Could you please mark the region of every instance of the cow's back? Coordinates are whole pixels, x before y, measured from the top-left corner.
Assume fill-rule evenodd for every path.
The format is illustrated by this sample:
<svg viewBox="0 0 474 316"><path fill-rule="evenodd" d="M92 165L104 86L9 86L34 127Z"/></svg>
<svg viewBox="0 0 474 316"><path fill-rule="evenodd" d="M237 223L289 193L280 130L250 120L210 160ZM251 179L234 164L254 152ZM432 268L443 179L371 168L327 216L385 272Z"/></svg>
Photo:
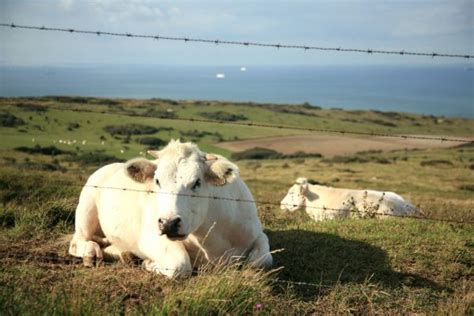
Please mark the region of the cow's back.
<svg viewBox="0 0 474 316"><path fill-rule="evenodd" d="M360 191L363 193L358 195L362 197L361 201L361 205L369 209L364 209L362 207L362 211L374 212L384 214L397 216L412 215L417 213L417 209L410 202L406 201L403 197L398 194L394 192L385 192L369 190L364 191Z"/></svg>
<svg viewBox="0 0 474 316"><path fill-rule="evenodd" d="M140 192L140 190L146 191L146 187L142 184L139 184L129 178L125 172L123 163L114 163L105 166L94 172L89 178L81 193L81 199L85 199L94 203L95 205L100 226L102 231L109 241L120 248L125 248L129 250L136 247L141 227L144 200L149 196L146 192Z"/></svg>
<svg viewBox="0 0 474 316"><path fill-rule="evenodd" d="M138 253L138 242L143 230L143 218L147 205L153 205L147 202L153 201L154 195L146 192L150 189L145 184L134 181L127 175L122 165L116 169L112 168L108 171L104 173L104 188L99 191L98 202L98 214L102 229L105 235L113 245L119 248ZM155 223L156 228L157 230L157 223Z"/></svg>
<svg viewBox="0 0 474 316"><path fill-rule="evenodd" d="M93 203L97 205L98 201L98 197L100 196L101 189L110 177L123 167L123 163L113 163L100 168L90 175L80 194L80 200L89 203Z"/></svg>

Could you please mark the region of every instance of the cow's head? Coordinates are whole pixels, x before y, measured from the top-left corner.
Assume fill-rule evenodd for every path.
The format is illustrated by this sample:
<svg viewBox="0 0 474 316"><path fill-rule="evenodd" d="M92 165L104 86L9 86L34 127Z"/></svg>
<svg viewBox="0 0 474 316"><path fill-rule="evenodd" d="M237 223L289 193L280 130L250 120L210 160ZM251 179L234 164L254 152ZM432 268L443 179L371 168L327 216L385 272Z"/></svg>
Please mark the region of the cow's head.
<svg viewBox="0 0 474 316"><path fill-rule="evenodd" d="M212 186L223 186L235 180L239 175L238 167L221 156L202 153L195 144L176 141L172 140L162 151L149 151L148 153L157 159L153 162L145 159L138 159L129 161L126 166L128 176L138 182L147 183L155 192L157 204L155 209L156 215L152 216L159 228L160 233L166 235L173 240L185 239L190 234L197 230L206 218L211 194L210 190Z"/></svg>
<svg viewBox="0 0 474 316"><path fill-rule="evenodd" d="M282 210L286 210L292 212L300 209L304 207L305 205L306 196L308 192L308 182L306 178L298 178L295 184L291 187L286 195L281 202L280 206Z"/></svg>

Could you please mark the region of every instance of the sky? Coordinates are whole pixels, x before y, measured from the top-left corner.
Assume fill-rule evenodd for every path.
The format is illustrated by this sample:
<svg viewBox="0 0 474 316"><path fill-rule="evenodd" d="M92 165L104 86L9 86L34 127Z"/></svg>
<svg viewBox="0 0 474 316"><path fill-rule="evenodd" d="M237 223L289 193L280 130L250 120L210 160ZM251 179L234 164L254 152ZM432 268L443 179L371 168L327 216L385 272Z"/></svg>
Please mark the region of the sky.
<svg viewBox="0 0 474 316"><path fill-rule="evenodd" d="M474 50L474 1L450 0L446 1L428 0L382 0L282 1L277 0L229 1L225 0L213 1L92 0L0 0L0 22L7 23L116 32L123 32L169 36L180 36L227 40L255 41L335 47L473 54ZM146 39L120 38L4 28L0 28L0 65L22 65L39 66L52 65L129 64L152 65L332 65L365 64L432 64L465 63L466 60L419 57L374 55L362 54L227 46L161 41Z"/></svg>

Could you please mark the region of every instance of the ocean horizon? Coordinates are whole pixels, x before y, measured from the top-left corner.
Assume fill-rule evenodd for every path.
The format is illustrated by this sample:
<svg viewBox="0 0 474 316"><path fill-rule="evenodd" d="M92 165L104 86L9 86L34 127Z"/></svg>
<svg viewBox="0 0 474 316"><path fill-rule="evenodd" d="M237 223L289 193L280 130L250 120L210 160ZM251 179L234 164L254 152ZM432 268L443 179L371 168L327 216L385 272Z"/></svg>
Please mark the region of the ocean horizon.
<svg viewBox="0 0 474 316"><path fill-rule="evenodd" d="M145 99L152 98L207 100L287 104L298 104L307 103L325 108L341 108L351 110L373 110L407 112L440 116L474 118L474 69L467 65L431 66L253 66L249 65L231 66L197 66L89 65L85 66L0 66L0 97L40 96L55 95Z"/></svg>

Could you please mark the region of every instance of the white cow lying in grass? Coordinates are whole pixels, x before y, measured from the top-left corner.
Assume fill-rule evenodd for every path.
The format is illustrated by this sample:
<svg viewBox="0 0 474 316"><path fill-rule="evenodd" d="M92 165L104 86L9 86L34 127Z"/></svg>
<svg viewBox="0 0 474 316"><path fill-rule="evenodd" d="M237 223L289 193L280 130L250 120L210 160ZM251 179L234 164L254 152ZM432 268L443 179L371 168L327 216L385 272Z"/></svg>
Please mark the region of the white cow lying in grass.
<svg viewBox="0 0 474 316"><path fill-rule="evenodd" d="M335 188L319 185L311 185L306 178L298 178L293 186L289 190L287 194L281 202L281 209L292 212L304 208L311 218L317 221L321 221L327 219L336 219L347 218L352 215L363 217L377 216L377 217L400 216L422 216L421 211L397 194L393 192L384 192L368 190L356 190Z"/></svg>
<svg viewBox="0 0 474 316"><path fill-rule="evenodd" d="M108 246L104 249L105 255L120 259L123 253L130 252L144 260L144 266L149 270L172 277L178 274L189 274L194 266L219 260L225 263L234 257L247 258L250 264L261 267L271 265L272 261L267 237L263 232L256 208L251 193L240 177L238 167L223 157L202 153L196 145L172 140L163 150L148 152L158 159L151 161L139 158L123 163L114 163L101 168L91 175L81 193L76 212L75 233L70 244L69 253L74 256L82 257L85 265L92 265L94 258L101 259L104 255L100 246ZM210 199L209 196L217 196L225 199ZM118 190L110 188L128 188L133 190ZM149 194L140 190L153 190ZM109 187L108 189L91 186ZM247 201L233 201L239 199Z"/></svg>

